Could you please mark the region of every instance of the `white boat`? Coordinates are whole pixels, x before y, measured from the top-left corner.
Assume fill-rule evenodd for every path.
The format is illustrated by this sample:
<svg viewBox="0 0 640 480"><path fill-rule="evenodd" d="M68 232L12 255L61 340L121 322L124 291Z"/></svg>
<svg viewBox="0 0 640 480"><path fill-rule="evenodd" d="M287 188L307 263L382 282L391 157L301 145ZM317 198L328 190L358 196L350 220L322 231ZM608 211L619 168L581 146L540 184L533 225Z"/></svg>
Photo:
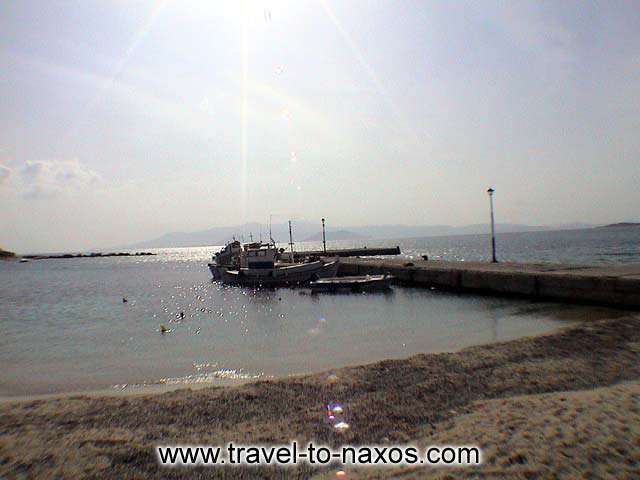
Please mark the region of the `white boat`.
<svg viewBox="0 0 640 480"><path fill-rule="evenodd" d="M381 290L388 290L394 277L385 273L384 275L374 275L352 276L325 278L319 279L310 283L312 293L329 292L357 292Z"/></svg>
<svg viewBox="0 0 640 480"><path fill-rule="evenodd" d="M273 243L265 244L246 244L239 255L239 267L216 265L210 268L215 278L219 278L223 283L248 286L287 286L303 284L322 278L336 276L339 264L338 259L329 261L321 260L304 263L294 263L278 264L278 260L281 253Z"/></svg>

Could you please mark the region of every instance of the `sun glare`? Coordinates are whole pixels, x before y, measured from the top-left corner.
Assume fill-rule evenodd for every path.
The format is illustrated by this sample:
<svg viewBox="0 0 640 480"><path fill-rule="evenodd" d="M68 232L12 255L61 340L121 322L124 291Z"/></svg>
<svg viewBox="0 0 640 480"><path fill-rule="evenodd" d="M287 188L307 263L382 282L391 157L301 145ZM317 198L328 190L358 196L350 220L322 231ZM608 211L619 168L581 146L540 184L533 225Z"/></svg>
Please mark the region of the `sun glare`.
<svg viewBox="0 0 640 480"><path fill-rule="evenodd" d="M234 22L263 22L270 23L275 16L275 12L279 14L286 10L286 7L289 1L276 1L252 0L230 1L223 1L215 2L203 0L194 0L191 2L187 2L185 8L191 8L197 15L213 15L222 17Z"/></svg>

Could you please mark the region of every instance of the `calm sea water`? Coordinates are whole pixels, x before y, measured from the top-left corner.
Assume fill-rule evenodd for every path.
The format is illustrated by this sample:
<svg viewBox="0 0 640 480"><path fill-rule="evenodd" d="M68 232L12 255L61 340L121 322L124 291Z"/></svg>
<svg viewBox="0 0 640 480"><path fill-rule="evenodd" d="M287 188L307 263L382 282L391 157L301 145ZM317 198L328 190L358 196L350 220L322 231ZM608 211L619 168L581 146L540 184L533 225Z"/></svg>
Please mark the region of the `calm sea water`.
<svg viewBox="0 0 640 480"><path fill-rule="evenodd" d="M618 228L519 233L502 233L497 235L497 256L500 261L509 261L526 263L539 262L602 265L620 263L640 263L640 228L630 227L618 227ZM389 240L368 240L328 242L328 245L338 248L369 246L400 246L403 255L412 258L427 254L429 258L456 261L487 261L491 259L490 235L460 235L450 236ZM304 248L315 248L320 249L322 245L318 243L304 243Z"/></svg>
<svg viewBox="0 0 640 480"><path fill-rule="evenodd" d="M586 315L611 315L614 311L447 293L432 290L397 288L386 294L334 295L311 296L305 289L256 290L212 284L206 264L214 248L156 249L157 256L33 261L28 263L0 262L0 395L20 395L111 388L131 390L143 385L213 383L303 373L391 358L402 358L418 352L450 351L472 345L545 332ZM566 261L576 263L640 262L639 231L588 231L501 235L498 243L502 259L525 261ZM399 244L407 256L427 253L431 256L459 260L487 259L487 236L464 236L377 242L366 242L369 246ZM353 242L334 242L336 247L352 246ZM161 335L161 323L172 331Z"/></svg>

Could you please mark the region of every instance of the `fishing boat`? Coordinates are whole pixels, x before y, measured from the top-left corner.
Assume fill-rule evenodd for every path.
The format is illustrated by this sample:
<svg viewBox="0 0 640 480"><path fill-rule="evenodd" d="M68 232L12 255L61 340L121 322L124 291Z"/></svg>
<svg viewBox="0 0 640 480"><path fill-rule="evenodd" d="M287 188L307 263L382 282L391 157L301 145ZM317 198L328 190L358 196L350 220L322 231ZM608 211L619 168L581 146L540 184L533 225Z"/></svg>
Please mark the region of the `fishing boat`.
<svg viewBox="0 0 640 480"><path fill-rule="evenodd" d="M238 270L241 266L241 257L243 250L253 252L270 244L259 242L253 242L242 245L239 241L235 240L229 243L221 250L212 256L212 262L207 263L214 280L221 280L221 270ZM278 249L274 255L274 259L276 266L285 266L292 262L286 257L282 257L283 249ZM273 242L275 249L275 242Z"/></svg>
<svg viewBox="0 0 640 480"><path fill-rule="evenodd" d="M226 245L223 249L215 254L212 259L215 264L222 265L232 265L235 257L239 255L242 249L241 242L234 240Z"/></svg>
<svg viewBox="0 0 640 480"><path fill-rule="evenodd" d="M236 240L229 243L221 250L212 256L212 263L207 263L214 280L220 280L220 273L222 269L229 268L233 268L239 266L239 258L242 251L242 246L240 242Z"/></svg>
<svg viewBox="0 0 640 480"><path fill-rule="evenodd" d="M338 259L327 261L323 259L315 261L299 263L283 263L279 261L282 252L276 247L275 243L255 243L244 245L237 257L237 265L226 265L210 264L210 268L215 279L218 279L227 284L247 286L290 286L304 284L317 279L336 276L339 264Z"/></svg>
<svg viewBox="0 0 640 480"><path fill-rule="evenodd" d="M310 285L312 293L329 292L358 292L382 290L388 290L394 277L387 274L382 275L348 276L340 277L323 278L310 282Z"/></svg>

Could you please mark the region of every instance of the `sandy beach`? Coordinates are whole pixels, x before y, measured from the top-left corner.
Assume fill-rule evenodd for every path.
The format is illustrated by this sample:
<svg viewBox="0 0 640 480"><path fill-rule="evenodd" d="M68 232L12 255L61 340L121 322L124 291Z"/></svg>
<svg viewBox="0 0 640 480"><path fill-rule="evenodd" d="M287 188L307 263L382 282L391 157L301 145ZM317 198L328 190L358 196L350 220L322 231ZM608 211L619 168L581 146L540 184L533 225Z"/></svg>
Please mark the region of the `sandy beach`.
<svg viewBox="0 0 640 480"><path fill-rule="evenodd" d="M125 397L65 397L23 402L6 402L0 406L0 474L9 478L105 478L282 477L282 469L160 468L153 447L159 444L223 445L230 441L248 444L287 443L293 439L331 444L479 444L484 450L484 466L464 469L370 469L346 470L349 477L466 477L549 478L557 477L594 478L608 475L617 478L638 478L640 466L640 315L631 315L582 323L548 335L465 349L456 353L421 355L310 375L229 387L174 391L161 394ZM339 433L326 421L326 404L340 401L350 428ZM287 476L332 478L336 468L317 469L303 468L287 470Z"/></svg>

